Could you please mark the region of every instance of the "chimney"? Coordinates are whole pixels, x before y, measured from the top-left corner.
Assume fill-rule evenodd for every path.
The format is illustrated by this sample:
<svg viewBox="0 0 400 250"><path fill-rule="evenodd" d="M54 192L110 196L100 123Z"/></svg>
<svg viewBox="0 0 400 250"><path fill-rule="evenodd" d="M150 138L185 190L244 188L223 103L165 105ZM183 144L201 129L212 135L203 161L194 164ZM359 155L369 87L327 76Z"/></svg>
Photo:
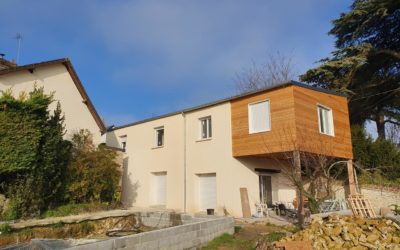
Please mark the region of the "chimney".
<svg viewBox="0 0 400 250"><path fill-rule="evenodd" d="M18 66L15 64L13 59L12 59L9 61L3 57L5 57L5 54L4 53L0 53L0 70L6 70L4 69L14 68Z"/></svg>

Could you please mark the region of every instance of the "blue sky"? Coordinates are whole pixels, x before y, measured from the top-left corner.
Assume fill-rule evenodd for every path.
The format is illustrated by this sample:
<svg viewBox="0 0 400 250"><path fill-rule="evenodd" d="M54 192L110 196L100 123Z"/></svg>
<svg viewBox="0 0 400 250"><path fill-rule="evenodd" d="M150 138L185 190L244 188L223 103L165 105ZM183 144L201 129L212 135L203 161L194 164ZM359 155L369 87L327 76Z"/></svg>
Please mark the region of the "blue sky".
<svg viewBox="0 0 400 250"><path fill-rule="evenodd" d="M293 57L294 70L299 74L316 65L315 61L328 56L334 47L334 38L326 34L331 29L331 20L338 17L341 12L347 11L352 1L323 0L315 0L211 1L121 1L96 1L74 0L65 1L43 0L28 1L16 0L0 0L0 52L5 53L7 58L16 58L17 48L16 34L21 33L23 37L19 65L66 57L70 58L97 110L108 125L113 124L120 125L188 107L236 94L234 79L235 74L250 66L253 61L259 64L265 62L268 54L279 52Z"/></svg>

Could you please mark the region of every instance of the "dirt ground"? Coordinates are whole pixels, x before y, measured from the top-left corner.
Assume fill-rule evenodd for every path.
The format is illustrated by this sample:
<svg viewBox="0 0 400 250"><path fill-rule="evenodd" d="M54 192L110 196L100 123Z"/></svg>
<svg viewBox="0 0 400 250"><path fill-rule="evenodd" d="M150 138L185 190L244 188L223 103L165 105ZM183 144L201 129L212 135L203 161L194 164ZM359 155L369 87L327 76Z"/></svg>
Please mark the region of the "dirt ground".
<svg viewBox="0 0 400 250"><path fill-rule="evenodd" d="M271 243L278 240L283 237L292 233L298 230L298 228L294 226L280 226L268 223L262 222L257 222L249 223L237 221L236 220L235 233L233 236L229 235L223 235L215 239L208 244L203 250L229 250L256 249L257 245L263 242Z"/></svg>

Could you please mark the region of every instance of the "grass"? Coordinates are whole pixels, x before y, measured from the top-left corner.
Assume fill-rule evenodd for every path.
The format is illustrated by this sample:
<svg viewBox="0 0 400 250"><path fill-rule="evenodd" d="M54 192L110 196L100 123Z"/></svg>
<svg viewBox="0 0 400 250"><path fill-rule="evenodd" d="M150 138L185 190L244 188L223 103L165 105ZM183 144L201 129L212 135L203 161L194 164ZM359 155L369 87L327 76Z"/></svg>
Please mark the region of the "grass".
<svg viewBox="0 0 400 250"><path fill-rule="evenodd" d="M250 250L255 249L255 244L253 241L249 240L239 239L237 238L233 235L228 234L224 234L220 236L211 241L208 245L202 248L202 250L217 250L223 247L225 249L237 249Z"/></svg>
<svg viewBox="0 0 400 250"><path fill-rule="evenodd" d="M71 215L75 215L83 213L101 211L110 209L110 205L107 203L85 203L81 204L70 204L64 205L54 208L55 209L45 211L41 216L41 217L45 218L50 217L61 217Z"/></svg>
<svg viewBox="0 0 400 250"><path fill-rule="evenodd" d="M268 243L272 243L279 240L287 235L286 234L285 232L274 232L267 234L264 238L264 240L268 242Z"/></svg>

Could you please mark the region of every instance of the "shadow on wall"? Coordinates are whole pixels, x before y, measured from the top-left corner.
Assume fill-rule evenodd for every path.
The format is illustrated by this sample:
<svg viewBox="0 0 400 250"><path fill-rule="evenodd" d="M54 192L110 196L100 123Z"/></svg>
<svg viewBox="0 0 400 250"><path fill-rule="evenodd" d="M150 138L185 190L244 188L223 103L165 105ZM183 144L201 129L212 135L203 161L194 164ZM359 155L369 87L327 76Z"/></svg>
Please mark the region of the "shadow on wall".
<svg viewBox="0 0 400 250"><path fill-rule="evenodd" d="M129 173L128 168L128 163L129 157L125 157L123 160L123 165L122 186L122 203L124 207L131 207L134 202L135 204L138 193L137 192L137 191L140 186L138 180L134 183L132 183L131 179L132 173Z"/></svg>
<svg viewBox="0 0 400 250"><path fill-rule="evenodd" d="M106 133L106 145L112 147L119 148L120 146L120 145L114 131L111 131Z"/></svg>

